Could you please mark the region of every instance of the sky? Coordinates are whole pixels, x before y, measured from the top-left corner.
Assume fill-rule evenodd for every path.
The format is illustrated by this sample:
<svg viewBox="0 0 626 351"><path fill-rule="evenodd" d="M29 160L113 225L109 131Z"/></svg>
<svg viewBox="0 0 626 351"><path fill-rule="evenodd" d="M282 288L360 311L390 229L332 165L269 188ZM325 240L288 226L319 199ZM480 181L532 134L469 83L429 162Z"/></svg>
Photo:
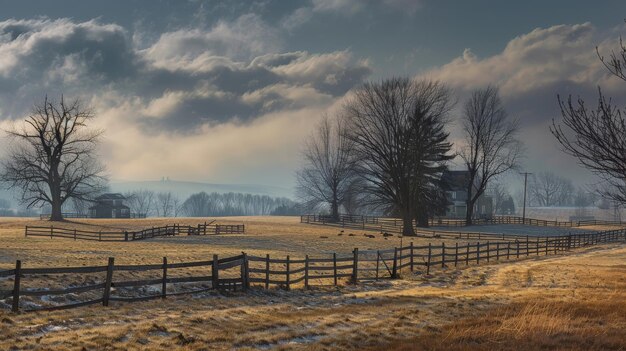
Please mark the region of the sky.
<svg viewBox="0 0 626 351"><path fill-rule="evenodd" d="M562 153L548 130L553 118L560 118L556 95L581 97L594 104L599 86L622 107L626 89L626 83L610 76L599 61L595 48L606 54L618 48L619 36L625 34L626 1L431 1L427 0L159 1L72 1L25 0L0 2L0 127L6 129L19 124L44 97L79 98L98 115L93 126L105 130L99 153L112 181L171 179L215 183L261 184L291 188L295 183L295 173L301 162L302 144L323 114L335 112L355 88L364 82L398 76L439 80L454 90L459 107L473 89L497 84L509 116L519 119L526 151L522 169L531 172L551 171L570 178L580 185L595 181L573 158ZM457 148L461 147L457 124L449 126ZM10 141L2 134L0 144L4 153ZM452 120L459 120L459 110L454 110Z"/></svg>

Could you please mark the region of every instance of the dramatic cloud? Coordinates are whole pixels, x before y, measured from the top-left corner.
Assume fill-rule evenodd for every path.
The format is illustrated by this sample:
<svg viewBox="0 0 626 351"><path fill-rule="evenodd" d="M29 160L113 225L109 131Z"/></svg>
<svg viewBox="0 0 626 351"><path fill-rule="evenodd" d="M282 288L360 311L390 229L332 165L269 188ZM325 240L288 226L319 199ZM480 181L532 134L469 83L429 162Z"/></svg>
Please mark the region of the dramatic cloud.
<svg viewBox="0 0 626 351"><path fill-rule="evenodd" d="M370 74L371 70L367 61L353 59L349 50L318 54L302 51L280 53L281 39L275 31L257 16L248 14L229 22L222 20L207 30L191 29L163 33L154 42L140 49L133 43L132 34L116 24L104 24L94 20L78 23L68 19L11 20L0 23L0 110L4 119L21 119L34 103L41 100L46 93L56 98L62 93L69 97L81 97L93 105L100 117L98 123L107 130L103 153L113 178L141 179L154 178L165 174L183 179L232 181L233 168L220 166L238 164L237 172L266 169L268 176L295 167L299 143L317 118L330 105ZM285 174L282 179L290 179L292 174Z"/></svg>
<svg viewBox="0 0 626 351"><path fill-rule="evenodd" d="M522 127L521 139L525 142L528 151L526 165L529 170L551 170L557 172L568 172L574 176L581 174L581 169L574 160L562 153L549 131L549 127L553 118L560 119L560 114L557 102L557 94L583 96L592 105L597 98L597 87L601 85L608 95L618 97L626 94L626 85L610 75L597 57L595 46L600 44L600 49L612 50L618 43L616 38L610 38L597 32L590 23L575 25L560 25L547 28L539 28L511 40L501 52L493 56L480 59L470 49L466 49L462 55L449 63L425 73L424 76L441 80L451 85L459 94L462 103L468 92L473 89L491 84L498 85L509 114L519 119ZM590 179L588 175L582 175L583 179Z"/></svg>

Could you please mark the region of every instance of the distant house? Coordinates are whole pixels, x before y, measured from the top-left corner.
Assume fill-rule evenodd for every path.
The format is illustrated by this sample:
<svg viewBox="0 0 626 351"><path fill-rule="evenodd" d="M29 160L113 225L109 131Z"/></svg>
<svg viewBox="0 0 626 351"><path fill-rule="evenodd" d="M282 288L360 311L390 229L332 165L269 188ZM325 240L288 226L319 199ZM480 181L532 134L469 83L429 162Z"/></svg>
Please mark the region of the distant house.
<svg viewBox="0 0 626 351"><path fill-rule="evenodd" d="M469 183L469 171L460 171L448 170L443 173L442 178L443 182L447 185L446 191L448 203L448 207L444 218L452 218L465 219L467 212L467 204L466 202L468 197L467 190ZM474 211L474 218L491 218L493 211L493 200L491 196L484 194L479 197L479 198L475 204Z"/></svg>
<svg viewBox="0 0 626 351"><path fill-rule="evenodd" d="M131 218L130 208L122 203L127 199L122 194L116 193L108 193L100 196L95 199L96 203L95 205L89 208L90 218Z"/></svg>

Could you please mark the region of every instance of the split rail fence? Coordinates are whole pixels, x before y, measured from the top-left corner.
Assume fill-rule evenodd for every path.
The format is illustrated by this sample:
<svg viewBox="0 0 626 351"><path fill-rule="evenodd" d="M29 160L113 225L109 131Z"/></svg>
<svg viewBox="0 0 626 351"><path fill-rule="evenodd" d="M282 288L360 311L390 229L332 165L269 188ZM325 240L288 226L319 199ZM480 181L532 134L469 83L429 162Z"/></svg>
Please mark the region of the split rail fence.
<svg viewBox="0 0 626 351"><path fill-rule="evenodd" d="M2 282L14 281L12 290L0 290L0 300L8 300L13 312L62 309L97 304L108 305L110 301L131 302L184 294L195 294L212 290L246 290L252 285L268 288L277 287L289 290L295 287L307 288L317 285L337 285L342 278L354 283L386 278L398 278L404 270L417 271L427 275L436 269L527 258L532 256L549 255L587 246L620 241L626 242L626 228L593 233L568 235L556 237L539 237L528 240L491 241L450 245L443 243L436 245L414 246L412 242L407 246L384 250L360 250L356 247L351 254L345 255L332 254L321 257L283 258L242 254L237 256L219 259L217 255L206 261L171 263L164 257L162 263L143 265L116 265L110 257L106 266L43 268L25 268L18 259L14 269L0 271ZM47 298L60 295L71 296L73 303L44 306L32 301L21 301L35 297ZM73 284L69 287L61 286L77 274L90 274L85 280L91 283L84 285ZM153 276L137 279L135 274L146 271L153 272ZM24 282L45 286L37 288L24 288ZM78 299L77 294L87 294L83 300ZM176 270L188 270L175 276Z"/></svg>
<svg viewBox="0 0 626 351"><path fill-rule="evenodd" d="M77 240L110 241L116 242L121 241L129 241L142 240L156 237L185 235L208 235L231 234L241 234L245 233L245 225L241 224L237 225L211 224L204 223L196 226L182 225L176 224L159 227L153 227L135 231L106 230L94 231L64 228L51 226L47 227L43 226L25 226L25 236L44 237L54 238L55 237L72 239Z"/></svg>

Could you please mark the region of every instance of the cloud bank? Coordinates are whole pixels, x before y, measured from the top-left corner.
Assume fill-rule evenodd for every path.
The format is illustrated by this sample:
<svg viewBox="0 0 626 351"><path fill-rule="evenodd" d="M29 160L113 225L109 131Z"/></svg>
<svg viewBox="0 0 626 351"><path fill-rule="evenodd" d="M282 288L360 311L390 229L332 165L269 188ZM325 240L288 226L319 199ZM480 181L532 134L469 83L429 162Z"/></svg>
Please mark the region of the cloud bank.
<svg viewBox="0 0 626 351"><path fill-rule="evenodd" d="M113 179L152 179L166 175L173 178L223 182L240 182L250 179L249 172L259 172L259 182L283 183L293 175L285 173L280 180L272 179L297 163L299 141L323 111L372 72L367 61L354 59L349 51L321 53L298 52L281 52L281 35L255 15L246 14L230 22L220 21L209 29L183 29L161 34L155 42L141 48L134 44L131 33L121 26L97 21L76 22L70 19L49 19L11 20L0 22L0 111L3 120L19 120L27 114L32 105L48 94L52 96L81 97L95 107L99 125L106 129L103 154Z"/></svg>

